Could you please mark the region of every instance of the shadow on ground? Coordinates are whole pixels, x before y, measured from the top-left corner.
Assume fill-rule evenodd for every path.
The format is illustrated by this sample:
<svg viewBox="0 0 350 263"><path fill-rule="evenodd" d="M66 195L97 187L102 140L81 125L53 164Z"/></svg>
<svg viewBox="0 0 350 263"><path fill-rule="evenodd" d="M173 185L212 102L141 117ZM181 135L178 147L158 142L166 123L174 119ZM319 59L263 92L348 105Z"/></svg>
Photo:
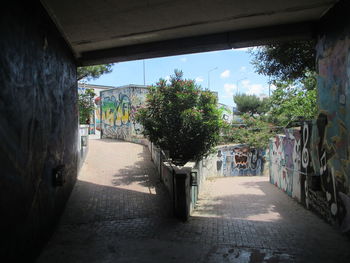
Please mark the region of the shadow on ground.
<svg viewBox="0 0 350 263"><path fill-rule="evenodd" d="M125 166L123 169L119 169L116 174L113 175L112 183L114 186L129 185L136 182L137 184L148 187L156 187L159 191L160 178L157 176L151 176L157 174L157 171L151 159L149 151L147 147L143 145L142 152L137 154L138 161L129 166Z"/></svg>
<svg viewBox="0 0 350 263"><path fill-rule="evenodd" d="M209 232L214 231L219 242L235 244L239 247L269 249L273 251L286 252L296 255L296 262L347 262L350 258L350 240L340 233L339 230L329 225L310 211L306 210L304 207L288 196L284 192L272 185L267 180L238 183L249 193L235 192L234 186L231 193L224 192L224 194L217 193L212 196L202 196L195 211L194 216L190 219L190 223L197 225L203 225L207 227ZM212 231L208 226L216 226ZM227 178L219 178L216 180L227 180ZM206 239L205 235L201 239Z"/></svg>
<svg viewBox="0 0 350 263"><path fill-rule="evenodd" d="M155 194L145 193L109 186L100 185L78 180L62 219L62 224L79 224L100 221L152 217L167 217L171 216L171 209L172 207L168 196L161 184L155 188L158 189Z"/></svg>

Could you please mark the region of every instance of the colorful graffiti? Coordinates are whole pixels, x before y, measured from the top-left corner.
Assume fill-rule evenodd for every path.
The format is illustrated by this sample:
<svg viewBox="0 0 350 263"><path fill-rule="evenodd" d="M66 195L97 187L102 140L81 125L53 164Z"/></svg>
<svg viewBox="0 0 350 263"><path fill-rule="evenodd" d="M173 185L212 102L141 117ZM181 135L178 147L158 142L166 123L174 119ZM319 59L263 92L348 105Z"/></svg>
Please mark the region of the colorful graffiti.
<svg viewBox="0 0 350 263"><path fill-rule="evenodd" d="M299 130L300 140L300 152L295 156L300 158L300 165L295 166L300 172L292 178L299 178L300 185L296 188L284 187L277 182L283 178L285 172L282 164L276 169L278 163L287 158L285 153L286 149L279 150L281 138L278 143L270 142L270 157L272 161L270 174L271 182L284 189L293 196L295 191L300 191L300 201L307 207L321 215L325 220L339 225L342 231L350 232L350 143L349 139L350 125L349 103L350 99L350 23L339 26L324 27L324 32L320 34L316 48L318 77L317 81L318 97L318 115L315 120L302 123ZM329 20L338 19L334 17L328 17ZM275 168L273 162L277 163Z"/></svg>
<svg viewBox="0 0 350 263"><path fill-rule="evenodd" d="M235 145L231 146L223 146L218 149L217 156L217 171L219 176L250 176L261 175L263 171L263 167L264 163L263 158L263 153L261 150L253 149L243 145Z"/></svg>
<svg viewBox="0 0 350 263"><path fill-rule="evenodd" d="M136 122L135 115L138 108L144 105L148 90L144 87L127 86L108 90L101 92L101 106L100 106L102 137L107 138L121 139L131 141L136 138L141 138L142 126Z"/></svg>
<svg viewBox="0 0 350 263"><path fill-rule="evenodd" d="M101 131L101 99L100 97L96 97L94 101L95 103L96 108L95 111L95 124L96 124L95 126L96 130Z"/></svg>
<svg viewBox="0 0 350 263"><path fill-rule="evenodd" d="M343 29L332 30L323 34L319 38L317 46L318 86L318 98L319 114L313 125L312 140L310 149L314 175L314 179L307 182L309 188L308 205L312 208L316 210L330 222L339 222L341 229L345 232L350 230L350 175L349 136L350 126L349 101L350 79L350 23L347 23L347 30L344 30L345 25L342 25ZM339 34L334 34L336 30Z"/></svg>
<svg viewBox="0 0 350 263"><path fill-rule="evenodd" d="M218 109L220 110L221 114L221 116L222 120L223 120L228 123L231 123L233 119L233 116L232 107L229 106L224 104L218 103Z"/></svg>
<svg viewBox="0 0 350 263"><path fill-rule="evenodd" d="M285 135L279 135L270 140L270 151L269 155L270 163L270 182L301 202L308 208L314 210L329 222L334 223L341 217L342 221L347 223L350 218L346 217L347 206L350 202L350 198L338 189L343 189L339 182L329 160L332 160L336 154L327 149L325 143L328 121L327 116L320 114L317 120L310 122L304 122L299 129L292 129L286 130ZM342 224L342 230L350 231L350 225L346 224ZM340 212L342 215L337 216Z"/></svg>
<svg viewBox="0 0 350 263"><path fill-rule="evenodd" d="M269 147L270 171L270 182L284 191L289 195L296 198L300 200L300 164L301 160L300 157L301 145L300 134L298 130L286 130L286 135L278 135L271 139Z"/></svg>

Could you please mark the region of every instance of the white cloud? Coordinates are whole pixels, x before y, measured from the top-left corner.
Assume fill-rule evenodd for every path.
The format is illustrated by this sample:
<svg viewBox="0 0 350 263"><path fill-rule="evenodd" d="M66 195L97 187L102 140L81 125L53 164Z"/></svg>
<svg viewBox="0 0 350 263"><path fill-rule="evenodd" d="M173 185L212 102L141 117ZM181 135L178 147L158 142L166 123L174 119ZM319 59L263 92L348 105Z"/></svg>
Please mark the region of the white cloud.
<svg viewBox="0 0 350 263"><path fill-rule="evenodd" d="M254 84L249 81L251 80L243 80L242 82L241 80L241 85L240 89L244 89L246 94L255 95L259 96L263 94L266 89L262 84Z"/></svg>
<svg viewBox="0 0 350 263"><path fill-rule="evenodd" d="M226 98L232 98L236 90L236 86L235 84L227 83L225 85L224 83L224 88L225 94L221 97Z"/></svg>
<svg viewBox="0 0 350 263"><path fill-rule="evenodd" d="M246 72L247 70L246 66L241 66L239 70L241 72Z"/></svg>
<svg viewBox="0 0 350 263"><path fill-rule="evenodd" d="M246 87L250 85L250 80L246 79L245 79L241 81L241 84L245 87Z"/></svg>
<svg viewBox="0 0 350 263"><path fill-rule="evenodd" d="M185 57L183 57L179 59L183 62L186 62L187 60L187 58Z"/></svg>
<svg viewBox="0 0 350 263"><path fill-rule="evenodd" d="M221 79L222 78L228 78L230 75L230 70L226 70L224 71L220 74Z"/></svg>
<svg viewBox="0 0 350 263"><path fill-rule="evenodd" d="M168 83L170 80L170 76L168 75L165 77L164 78Z"/></svg>
<svg viewBox="0 0 350 263"><path fill-rule="evenodd" d="M204 80L202 76L199 76L195 78L195 81L198 82L203 82Z"/></svg>

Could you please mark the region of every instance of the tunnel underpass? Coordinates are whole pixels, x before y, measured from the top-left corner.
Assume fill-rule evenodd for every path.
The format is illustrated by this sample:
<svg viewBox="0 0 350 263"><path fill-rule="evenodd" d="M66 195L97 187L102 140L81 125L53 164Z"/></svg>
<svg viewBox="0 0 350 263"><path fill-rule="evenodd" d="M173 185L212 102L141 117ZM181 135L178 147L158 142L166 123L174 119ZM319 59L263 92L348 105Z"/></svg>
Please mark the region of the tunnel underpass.
<svg viewBox="0 0 350 263"><path fill-rule="evenodd" d="M345 262L350 256L349 241L336 230L271 184L266 176L241 176L212 178L206 181L204 189L199 197L198 204L188 222L181 222L171 216L172 206L170 198L160 180L147 147L143 145L108 139L90 140L90 148L85 162L57 230L39 258L38 262L193 262L332 262L336 254L338 262Z"/></svg>

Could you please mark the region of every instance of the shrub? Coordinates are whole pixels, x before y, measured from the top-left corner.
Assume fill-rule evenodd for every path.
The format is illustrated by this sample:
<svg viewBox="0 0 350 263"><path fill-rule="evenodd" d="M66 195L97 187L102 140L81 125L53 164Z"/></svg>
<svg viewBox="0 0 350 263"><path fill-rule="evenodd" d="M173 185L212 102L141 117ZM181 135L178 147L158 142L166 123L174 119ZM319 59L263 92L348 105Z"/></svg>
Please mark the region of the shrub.
<svg viewBox="0 0 350 263"><path fill-rule="evenodd" d="M94 104L93 99L96 94L95 94L93 89L86 89L83 94L79 94L78 100L79 108L79 123L82 124L88 124L93 113L95 108Z"/></svg>
<svg viewBox="0 0 350 263"><path fill-rule="evenodd" d="M175 164L182 165L191 160L197 160L209 153L213 146L217 144L219 140L219 133L221 125L221 120L219 111L217 108L217 98L213 93L208 90L203 90L192 80L183 79L183 72L175 70L175 74L171 76L170 83L161 78L155 86L150 87L147 97L146 106L140 109L137 113L137 120L143 125L144 129L143 134L149 138L154 144L163 149L169 151L169 156Z"/></svg>

